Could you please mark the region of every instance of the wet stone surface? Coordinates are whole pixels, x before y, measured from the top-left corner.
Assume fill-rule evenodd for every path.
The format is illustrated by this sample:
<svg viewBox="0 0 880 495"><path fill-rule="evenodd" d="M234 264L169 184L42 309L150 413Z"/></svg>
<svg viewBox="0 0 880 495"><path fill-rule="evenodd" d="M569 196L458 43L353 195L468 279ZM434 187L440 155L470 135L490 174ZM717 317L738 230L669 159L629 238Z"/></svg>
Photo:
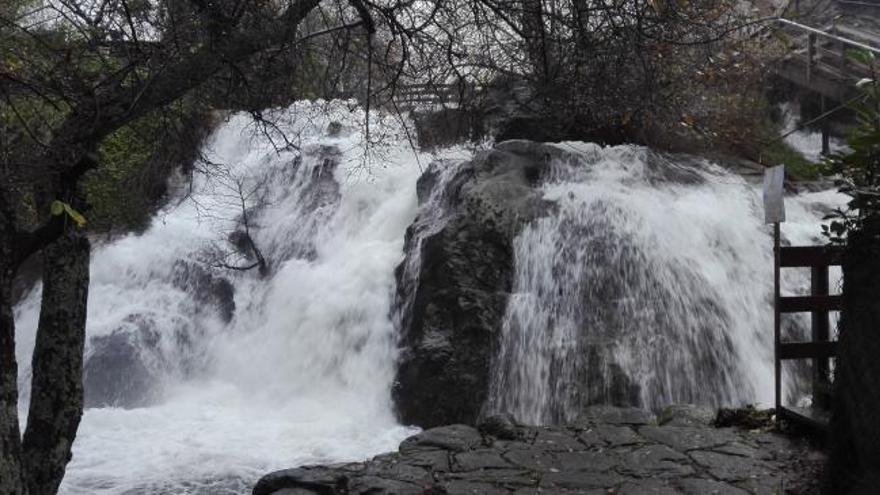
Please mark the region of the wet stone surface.
<svg viewBox="0 0 880 495"><path fill-rule="evenodd" d="M809 446L806 440L790 438L774 432L715 427L695 421L658 423L650 414L630 409L603 408L590 411L571 426L531 427L512 425L508 419L491 418L478 428L461 425L444 426L427 430L402 442L399 452L380 455L367 462L303 467L275 472L263 477L254 489L254 495L309 494L425 493L432 494L575 493L596 494L709 494L818 493L816 476L825 462L824 454Z"/></svg>

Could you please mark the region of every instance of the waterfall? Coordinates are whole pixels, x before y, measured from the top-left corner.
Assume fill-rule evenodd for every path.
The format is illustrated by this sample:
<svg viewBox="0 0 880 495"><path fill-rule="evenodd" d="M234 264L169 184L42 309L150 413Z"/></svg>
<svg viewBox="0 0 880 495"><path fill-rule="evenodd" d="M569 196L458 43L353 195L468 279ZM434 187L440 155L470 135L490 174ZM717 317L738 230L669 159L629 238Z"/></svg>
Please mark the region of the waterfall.
<svg viewBox="0 0 880 495"><path fill-rule="evenodd" d="M506 312L491 388L489 410L510 413L525 423L543 424L573 420L586 404L609 403L658 409L673 402L723 405L772 401L772 243L767 226L762 225L762 208L757 187L713 164L686 157L665 157L639 147L625 146L603 149L593 145L567 144L562 147L576 152L577 159L553 161L551 176L542 187L545 198L557 204L556 212L527 226L515 239L515 284ZM805 195L789 200L789 222L783 226L787 241L797 244L816 244L822 211L811 207L816 198ZM785 283L796 290L810 287L804 273L785 273ZM819 201L841 204L841 196L826 192ZM798 395L793 378L787 386L787 396ZM805 327L795 321L791 333Z"/></svg>
<svg viewBox="0 0 880 495"><path fill-rule="evenodd" d="M411 152L403 125L390 116L372 115L370 143L362 131L363 113L348 102L304 102L268 114L295 146L291 146L273 129L258 129L246 115L231 116L211 137L193 178L171 177L173 195L146 231L95 243L88 311L85 381L90 394L61 492L66 494L177 493L244 493L267 471L304 464L358 460L395 448L413 429L397 424L390 399L398 350L394 318L406 317L407 298L417 281L419 258L409 258L395 283L395 269L404 258L405 231L413 228L411 251L443 225L446 207L455 200L445 183L470 177L457 171L466 151L453 148L422 177L421 165L436 157ZM567 420L585 402L626 400L652 407L668 401L768 401L771 393L770 239L761 217L756 187L716 166L690 158L663 158L642 148L572 144L584 159L556 164L541 191L555 206L551 214L528 225L515 239L515 287L509 301L493 378L491 408L506 409L528 423ZM814 243L822 205L841 204L835 192L801 195L791 200L784 235L794 243ZM30 358L39 310L39 285L15 309L23 422L27 406ZM786 273L787 285L801 291L807 285L805 273ZM265 270L233 270L259 261L250 240L266 260Z"/></svg>
<svg viewBox="0 0 880 495"><path fill-rule="evenodd" d="M218 128L203 151L208 157L191 180L172 178L176 191L146 232L96 244L92 259L86 348L86 386L92 393L76 441L61 493L245 493L266 472L305 463L357 460L392 449L413 430L397 424L389 397L397 347L389 314L395 284L394 267L401 261L404 232L416 213L415 183L428 156L417 157L410 151L401 125L388 116L372 115L372 141L368 147L361 129L365 114L349 102L301 103L269 115L299 149L289 147L278 133L265 134L245 115L235 115ZM23 414L26 410L29 364L38 312L40 287L36 287L16 309ZM246 266L255 261L244 237L245 214L252 239L267 261L268 272L225 270L217 265Z"/></svg>

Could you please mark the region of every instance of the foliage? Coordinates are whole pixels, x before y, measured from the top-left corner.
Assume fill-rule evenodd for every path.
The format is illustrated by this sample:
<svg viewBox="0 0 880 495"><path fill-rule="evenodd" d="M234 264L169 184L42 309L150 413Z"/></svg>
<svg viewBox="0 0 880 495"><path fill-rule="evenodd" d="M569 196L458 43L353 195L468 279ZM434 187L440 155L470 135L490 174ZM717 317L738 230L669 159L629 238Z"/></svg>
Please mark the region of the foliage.
<svg viewBox="0 0 880 495"><path fill-rule="evenodd" d="M801 153L793 148L782 140L776 139L763 148L763 159L765 164L770 165L776 165L781 164L785 165L786 174L796 179L803 180L815 180L820 178L822 171L822 166L809 160Z"/></svg>
<svg viewBox="0 0 880 495"><path fill-rule="evenodd" d="M823 227L824 234L834 243L844 243L848 237L857 234L864 238L880 240L880 80L878 80L877 62L871 52L859 52L854 55L860 62L870 64L874 69L874 78L860 81L859 88L864 96L852 105L857 117L857 123L847 140L848 150L831 155L825 162L826 169L831 173L839 174L843 185L839 190L852 198L845 209L839 209L828 217L833 220L829 225Z"/></svg>

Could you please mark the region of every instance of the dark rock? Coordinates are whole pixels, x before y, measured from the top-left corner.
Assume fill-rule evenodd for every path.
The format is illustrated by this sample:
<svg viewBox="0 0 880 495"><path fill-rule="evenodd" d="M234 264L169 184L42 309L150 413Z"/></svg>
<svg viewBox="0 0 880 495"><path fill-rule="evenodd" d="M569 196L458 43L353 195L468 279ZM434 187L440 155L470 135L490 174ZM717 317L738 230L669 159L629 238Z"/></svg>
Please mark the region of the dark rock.
<svg viewBox="0 0 880 495"><path fill-rule="evenodd" d="M584 471L582 472L568 472L550 473L541 478L540 487L547 489L569 488L574 489L607 488L611 488L619 484L624 479L620 476L613 473L594 472Z"/></svg>
<svg viewBox="0 0 880 495"><path fill-rule="evenodd" d="M422 485L390 479L373 476L359 476L351 479L348 484L346 493L359 494L387 494L416 495L423 494L427 488L431 487L431 483L427 483Z"/></svg>
<svg viewBox="0 0 880 495"><path fill-rule="evenodd" d="M133 408L148 405L156 398L159 392L158 383L159 379L144 360L143 350L155 347L160 337L147 321L138 316L131 316L126 319L127 323L135 325L135 330L120 329L108 335L92 337L89 341L89 348L83 370L84 404L86 408L103 407L112 407Z"/></svg>
<svg viewBox="0 0 880 495"><path fill-rule="evenodd" d="M760 476L770 475L773 471L772 466L764 461L719 453L715 452L699 451L694 451L689 454L696 463L706 468L711 475L720 480L727 481L739 481Z"/></svg>
<svg viewBox="0 0 880 495"><path fill-rule="evenodd" d="M228 323L232 318L235 312L234 287L226 278L213 274L200 265L179 259L174 265L174 275L172 281L173 285L190 294L200 304L199 308L210 308L216 311L222 320Z"/></svg>
<svg viewBox="0 0 880 495"><path fill-rule="evenodd" d="M552 157L566 153L553 146L527 142L500 143L494 150L479 153L469 162L460 165L451 178L440 183L437 178L448 162L434 163L419 185L419 197L425 207L408 231L405 249L407 256L397 270L398 286L396 309L399 315L402 350L393 395L402 422L427 427L452 423L476 424L488 395L490 365L496 349L513 277L513 239L522 227L548 210L549 206L536 186Z"/></svg>
<svg viewBox="0 0 880 495"><path fill-rule="evenodd" d="M477 428L481 434L494 437L503 440L516 440L522 438L523 433L523 429L517 425L514 419L508 415L494 415L483 419L478 423Z"/></svg>
<svg viewBox="0 0 880 495"><path fill-rule="evenodd" d="M745 495L749 492L723 482L709 479L691 478L686 478L678 481L677 484L680 490L687 495Z"/></svg>
<svg viewBox="0 0 880 495"><path fill-rule="evenodd" d="M625 426L617 426L600 424L579 432L579 438L581 442L588 446L603 446L616 447L643 443L646 441L634 432L632 428Z"/></svg>
<svg viewBox="0 0 880 495"><path fill-rule="evenodd" d="M432 429L403 441L400 452L380 455L365 463L350 463L324 467L314 466L271 473L262 479L253 492L258 495L283 492L357 494L387 493L464 494L487 493L561 493L704 494L781 493L780 486L793 493L815 493L815 458L821 463L822 455L805 446L797 458L769 461L763 459L773 457L769 450L786 443L774 439L778 434L721 430L722 436L734 435L735 440L711 448L726 451L692 450L687 455L664 444L656 444L640 436L630 427L596 423L591 427L611 441L602 440L596 433L597 446L566 441L586 432L569 427L542 428L522 426L521 440L483 442L475 429L462 424ZM685 440L669 442L683 449L690 448L698 437L700 443L715 444L703 440L717 437L714 427L704 426L705 433L694 434L699 427L642 427L681 433Z"/></svg>
<svg viewBox="0 0 880 495"><path fill-rule="evenodd" d="M501 454L497 451L492 449L481 449L457 454L454 456L455 462L455 467L454 471L472 471L480 469L501 469L514 467L511 463L502 458Z"/></svg>
<svg viewBox="0 0 880 495"><path fill-rule="evenodd" d="M597 423L603 423L615 425L647 425L655 422L655 416L651 413L641 409L630 407L623 408L608 406L590 406L584 410L579 419Z"/></svg>
<svg viewBox="0 0 880 495"><path fill-rule="evenodd" d="M752 404L742 408L734 409L723 408L719 409L714 423L717 427L729 427L736 426L749 429L765 428L773 425L773 416L775 411L771 409L763 410L757 410Z"/></svg>
<svg viewBox="0 0 880 495"><path fill-rule="evenodd" d="M485 483L462 480L448 480L437 485L437 489L442 489L447 495L498 495L511 493L505 488L498 487L490 483Z"/></svg>
<svg viewBox="0 0 880 495"><path fill-rule="evenodd" d="M664 408L657 420L659 425L678 426L706 426L711 425L716 416L716 409L706 406L701 406L689 404L683 405L672 405Z"/></svg>
<svg viewBox="0 0 880 495"><path fill-rule="evenodd" d="M535 448L550 451L571 451L583 449L583 444L577 439L576 432L569 430L553 430L540 428L533 442Z"/></svg>
<svg viewBox="0 0 880 495"><path fill-rule="evenodd" d="M534 473L527 471L515 469L482 469L477 471L457 473L450 473L447 479L454 480L460 480L478 483L490 483L498 487L515 488L525 486L532 486L536 484L536 477Z"/></svg>
<svg viewBox="0 0 880 495"><path fill-rule="evenodd" d="M619 495L677 495L682 493L667 481L652 479L642 480L630 481L623 484L616 493Z"/></svg>
<svg viewBox="0 0 880 495"><path fill-rule="evenodd" d="M637 449L623 455L621 468L620 472L639 477L653 476L662 478L692 475L695 471L689 464L687 456L664 445L648 445Z"/></svg>
<svg viewBox="0 0 880 495"><path fill-rule="evenodd" d="M467 425L451 425L430 429L408 438L401 443L400 448L400 453L407 453L413 451L432 449L442 449L460 452L476 448L482 444L482 438L477 430Z"/></svg>
<svg viewBox="0 0 880 495"><path fill-rule="evenodd" d="M261 478L253 489L253 495L272 495L284 489L290 489L309 490L309 492L324 495L333 495L346 490L348 479L347 475L343 471L325 467L304 467L273 472Z"/></svg>
<svg viewBox="0 0 880 495"><path fill-rule="evenodd" d="M639 433L646 439L667 445L681 452L698 449L705 449L726 444L740 439L733 431L713 428L665 426L661 427L649 426L639 428Z"/></svg>
<svg viewBox="0 0 880 495"><path fill-rule="evenodd" d="M409 451L406 456L406 462L411 465L425 468L435 472L446 472L450 471L450 453L444 450L428 450L420 451L416 450L414 451Z"/></svg>

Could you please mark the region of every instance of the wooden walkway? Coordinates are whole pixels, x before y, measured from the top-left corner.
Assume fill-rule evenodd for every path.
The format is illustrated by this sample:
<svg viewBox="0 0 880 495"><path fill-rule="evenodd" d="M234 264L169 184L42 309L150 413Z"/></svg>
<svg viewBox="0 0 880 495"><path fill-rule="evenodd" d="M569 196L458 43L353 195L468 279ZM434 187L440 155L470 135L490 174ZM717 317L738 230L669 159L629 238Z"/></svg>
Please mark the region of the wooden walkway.
<svg viewBox="0 0 880 495"><path fill-rule="evenodd" d="M845 101L857 92L856 83L861 80L872 77L871 67L853 59L850 53L855 50L870 51L880 58L880 33L866 28L840 23L820 28L785 19L778 19L783 34L788 37L791 50L789 54L776 70L778 75L801 87L838 102Z"/></svg>

